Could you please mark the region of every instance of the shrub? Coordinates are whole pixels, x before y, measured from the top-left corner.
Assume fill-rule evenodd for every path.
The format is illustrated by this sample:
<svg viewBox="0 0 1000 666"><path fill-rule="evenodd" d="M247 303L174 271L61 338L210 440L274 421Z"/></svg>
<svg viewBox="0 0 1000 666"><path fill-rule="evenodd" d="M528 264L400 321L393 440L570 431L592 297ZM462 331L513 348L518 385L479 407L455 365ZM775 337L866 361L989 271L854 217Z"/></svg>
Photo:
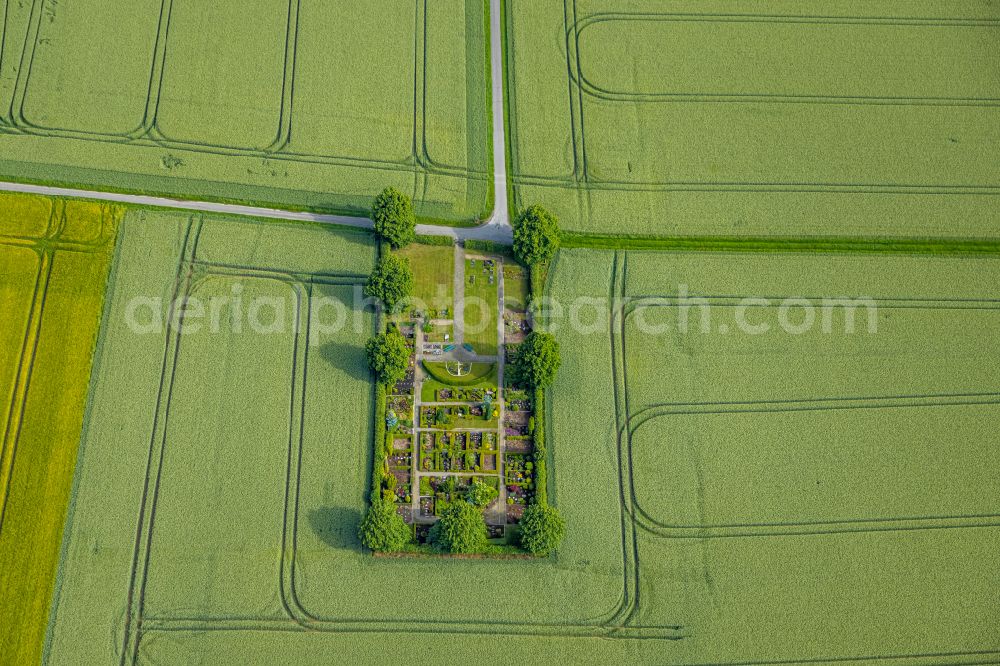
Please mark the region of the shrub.
<svg viewBox="0 0 1000 666"><path fill-rule="evenodd" d="M375 232L379 237L388 242L396 249L406 246L415 239L415 228L416 224L412 201L407 195L391 187L386 189L376 197L373 207L372 216Z"/></svg>
<svg viewBox="0 0 1000 666"><path fill-rule="evenodd" d="M410 529L396 510L393 503L385 499L374 498L359 528L359 537L364 545L374 551L389 552L401 550L410 540Z"/></svg>
<svg viewBox="0 0 1000 666"><path fill-rule="evenodd" d="M561 363L559 345L551 334L536 331L529 334L519 349L515 364L515 370L519 380L535 388L541 389L549 386L554 380Z"/></svg>
<svg viewBox="0 0 1000 666"><path fill-rule="evenodd" d="M473 482L468 492L467 498L469 502L479 508L483 508L489 505L498 497L499 493L497 489L492 486L477 480Z"/></svg>
<svg viewBox="0 0 1000 666"><path fill-rule="evenodd" d="M451 416L448 411L444 408L439 407L435 414L435 424L439 426L447 427L451 425L453 421Z"/></svg>
<svg viewBox="0 0 1000 666"><path fill-rule="evenodd" d="M414 276L411 268L408 259L392 254L387 254L381 258L376 267L369 277L364 289L365 296L380 300L388 310L392 310L400 303L412 295L414 283Z"/></svg>
<svg viewBox="0 0 1000 666"><path fill-rule="evenodd" d="M540 206L534 205L524 211L514 223L514 231L513 250L517 259L527 266L531 267L551 260L559 246L559 231L557 218Z"/></svg>
<svg viewBox="0 0 1000 666"><path fill-rule="evenodd" d="M371 495L372 499L376 498L380 492L385 472L387 452L385 446L388 437L385 426L386 394L384 385L379 383L375 390L375 415L374 454L371 487Z"/></svg>
<svg viewBox="0 0 1000 666"><path fill-rule="evenodd" d="M557 549L565 534L565 522L555 507L540 503L531 504L525 511L520 521L520 535L522 547L534 555L544 556Z"/></svg>
<svg viewBox="0 0 1000 666"><path fill-rule="evenodd" d="M410 352L403 337L396 331L391 331L371 338L366 345L366 349L369 366L376 376L378 383L390 386L405 378L408 367Z"/></svg>
<svg viewBox="0 0 1000 666"><path fill-rule="evenodd" d="M457 501L450 504L442 513L440 519L432 526L428 536L429 540L438 551L453 553L475 553L483 550L487 544L487 528L481 511L470 503L463 501Z"/></svg>

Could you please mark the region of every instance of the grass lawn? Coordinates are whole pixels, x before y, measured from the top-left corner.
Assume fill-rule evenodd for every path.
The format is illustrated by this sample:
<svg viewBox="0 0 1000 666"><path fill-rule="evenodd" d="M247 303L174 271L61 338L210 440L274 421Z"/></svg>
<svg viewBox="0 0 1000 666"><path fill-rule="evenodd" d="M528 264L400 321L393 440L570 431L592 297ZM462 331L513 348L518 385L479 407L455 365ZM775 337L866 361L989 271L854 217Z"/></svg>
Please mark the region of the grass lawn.
<svg viewBox="0 0 1000 666"><path fill-rule="evenodd" d="M455 249L450 246L425 245L417 243L413 243L395 253L408 259L414 274L414 299L425 305L432 319L448 319L453 317L454 303L454 274L455 270L454 255ZM447 308L447 315L443 312Z"/></svg>
<svg viewBox="0 0 1000 666"><path fill-rule="evenodd" d="M505 262L503 269L505 308L517 312L524 312L527 307L528 297L530 292L529 275L527 270L518 264Z"/></svg>
<svg viewBox="0 0 1000 666"><path fill-rule="evenodd" d="M0 311L5 314L0 330L0 432L7 432L0 456L0 651L6 663L30 664L40 662L83 419L94 347L98 330L120 209L93 203L4 194L0 196Z"/></svg>
<svg viewBox="0 0 1000 666"><path fill-rule="evenodd" d="M466 259L465 298L465 343L472 344L478 354L488 356L496 355L498 340L497 324L499 301L496 268L493 268L494 278L491 284L482 259Z"/></svg>
<svg viewBox="0 0 1000 666"><path fill-rule="evenodd" d="M454 338L454 326L450 324L446 325L433 325L429 332L424 332L423 334L426 342L435 343L443 343L452 341Z"/></svg>

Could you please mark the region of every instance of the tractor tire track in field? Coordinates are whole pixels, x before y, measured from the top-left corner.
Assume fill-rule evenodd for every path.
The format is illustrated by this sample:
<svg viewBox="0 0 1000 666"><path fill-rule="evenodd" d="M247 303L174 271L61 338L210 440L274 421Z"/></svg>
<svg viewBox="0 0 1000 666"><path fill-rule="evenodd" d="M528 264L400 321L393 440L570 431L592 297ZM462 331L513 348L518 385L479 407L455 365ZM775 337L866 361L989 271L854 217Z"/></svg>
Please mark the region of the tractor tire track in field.
<svg viewBox="0 0 1000 666"><path fill-rule="evenodd" d="M619 495L625 595L617 619L621 624L626 626L636 619L640 610L641 579L640 574L640 560L635 521L630 510L635 501L634 476L631 466L631 456L627 454L622 434L628 423L629 413L627 386L627 369L625 340L623 324L624 314L623 307L627 276L627 252L615 252L609 298L612 308L609 336L611 347L611 355L616 431L616 452L619 476ZM679 632L683 627L675 627Z"/></svg>
<svg viewBox="0 0 1000 666"><path fill-rule="evenodd" d="M2 3L2 15L0 15L0 77L2 77L4 72L3 67L5 63L4 55L6 44L6 39L9 9L8 4L9 0L0 0ZM0 124L5 124L5 118L0 114Z"/></svg>
<svg viewBox="0 0 1000 666"><path fill-rule="evenodd" d="M583 74L580 56L579 35L588 27L602 23L622 21L643 22L783 23L806 24L915 26L936 27L1000 27L1000 21L993 19L956 19L893 17L831 16L739 15L676 13L623 13L608 12L590 15L577 21L567 29L567 35L573 34L576 43L573 52L576 67L570 66L568 71L572 84L594 98L607 102L646 103L668 102L757 103L787 103L861 105L875 104L907 106L961 106L1000 107L1000 98L929 96L925 97L875 96L802 95L769 93L750 94L678 93L635 93L607 90L593 83Z"/></svg>
<svg viewBox="0 0 1000 666"><path fill-rule="evenodd" d="M151 93L149 101L153 108L153 118L151 123L143 134L149 136L161 147L176 149L189 147L199 152L205 152L205 149L236 150L269 157L282 151L290 143L292 126L291 119L299 22L298 17L302 0L288 0L281 92L281 99L275 135L267 145L249 148L224 144L184 140L170 137L159 126L159 101L162 97L162 90L166 59L169 55L169 46L165 46L165 52L157 54L163 59L159 67L159 77L155 94ZM167 24L165 34L169 35L169 25L173 0L164 0L167 17Z"/></svg>
<svg viewBox="0 0 1000 666"><path fill-rule="evenodd" d="M166 439L166 424L179 354L180 336L168 326L162 363L144 484L139 509L139 517L134 546L133 562L129 581L120 664L135 663L138 657L138 649L142 628L142 606L149 561L149 554L156 498L162 470L163 447ZM197 231L192 235L193 221L189 220L186 226L174 281L174 290L168 306L167 321L174 321L177 299L188 292L190 278L184 274L186 264L193 251Z"/></svg>
<svg viewBox="0 0 1000 666"><path fill-rule="evenodd" d="M1000 514L974 514L831 520L766 522L729 524L674 524L655 519L638 501L633 484L631 500L626 503L626 509L637 527L654 536L663 538L700 539L751 537L826 535L831 534L991 527L1000 526ZM625 439L628 474L634 469L633 436L649 421L672 415L729 414L835 410L861 410L935 406L1000 405L1000 393L922 394L879 396L843 396L766 401L738 401L703 403L664 403L647 407L632 415L628 408L627 361L620 370L624 385L625 425L620 427L620 437ZM626 297L624 288L612 288L612 304L615 296L625 299L622 307L616 305L612 315L612 333L621 336L621 358L625 359L626 322L629 316L642 308L678 306L678 298L649 296ZM925 309L1000 310L1000 300L984 299L944 299L894 298L875 299L880 308ZM738 302L737 296L701 296L707 301ZM700 506L698 515L705 516L704 509ZM789 297L776 296L773 301ZM699 488L699 501L704 501Z"/></svg>
<svg viewBox="0 0 1000 666"><path fill-rule="evenodd" d="M634 517L639 527L656 536L667 538L709 538L821 535L844 533L992 527L1000 526L1000 514L921 515L917 516L828 520L814 520L720 524L682 524L665 522L654 517L636 500L633 504ZM768 413L799 411L874 409L939 406L1000 405L1000 394L959 394L852 398L848 397L794 401L770 401L739 403L717 403L667 404L646 408L632 417L628 428L629 456L632 457L632 438L646 423L662 417L681 415Z"/></svg>
<svg viewBox="0 0 1000 666"><path fill-rule="evenodd" d="M308 375L308 351L302 341L309 338L311 321L308 313L300 314L296 340L296 367L302 366L301 375L296 370L294 382L299 398L293 401L292 430L290 434L286 483L286 509L283 527L283 540L281 574L282 603L293 622L308 630L330 632L370 632L391 630L424 633L440 633L479 634L487 632L515 635L571 636L590 635L625 636L638 639L650 638L676 640L684 637L679 626L653 627L631 627L626 624L627 618L636 612L637 606L629 604L628 598L638 598L628 591L629 566L626 561L626 590L621 605L611 616L591 626L549 623L534 623L418 620L379 621L363 618L339 618L335 620L320 617L306 609L298 595L296 580L297 551L301 490L301 472L304 442L302 426L306 419L305 391ZM172 623L158 625L165 629L174 628ZM198 624L203 630L207 624Z"/></svg>
<svg viewBox="0 0 1000 666"><path fill-rule="evenodd" d="M53 265L53 254L49 252L41 252L37 251L39 262L30 312L15 376L11 402L8 408L6 426L0 446L0 517L0 535L1 535L14 472L18 445L28 398L31 378L40 338L46 298Z"/></svg>

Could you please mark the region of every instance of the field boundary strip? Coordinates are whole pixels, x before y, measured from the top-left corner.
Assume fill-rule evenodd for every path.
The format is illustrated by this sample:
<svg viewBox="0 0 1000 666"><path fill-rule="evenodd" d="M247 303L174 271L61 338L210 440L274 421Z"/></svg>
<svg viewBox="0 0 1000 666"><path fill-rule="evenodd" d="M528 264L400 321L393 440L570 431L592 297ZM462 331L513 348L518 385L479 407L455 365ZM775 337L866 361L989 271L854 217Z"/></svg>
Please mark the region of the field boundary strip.
<svg viewBox="0 0 1000 666"><path fill-rule="evenodd" d="M424 61L415 69L414 92L414 117L416 121L419 108L421 122L415 122L411 157L403 162L286 150L291 134L295 70L297 60L299 12L302 0L290 0L286 33L286 51L280 127L275 142L263 149L169 139L156 125L166 60L168 56L168 38L173 0L161 0L160 22L157 30L144 121L140 126L123 133L92 132L65 128L37 126L24 117L23 110L44 15L45 0L32 0L31 18L10 110L11 131L46 138L62 138L217 155L255 157L306 164L317 164L415 173L425 176L461 177L473 181L488 181L493 177L488 167L449 165L432 160L426 150L426 106L427 88L425 75L427 30L426 10L420 12L427 0L415 3L415 22L419 25L423 15L423 30L414 30L414 61ZM418 153L418 126L421 133L422 154ZM480 0L466 0L473 4Z"/></svg>

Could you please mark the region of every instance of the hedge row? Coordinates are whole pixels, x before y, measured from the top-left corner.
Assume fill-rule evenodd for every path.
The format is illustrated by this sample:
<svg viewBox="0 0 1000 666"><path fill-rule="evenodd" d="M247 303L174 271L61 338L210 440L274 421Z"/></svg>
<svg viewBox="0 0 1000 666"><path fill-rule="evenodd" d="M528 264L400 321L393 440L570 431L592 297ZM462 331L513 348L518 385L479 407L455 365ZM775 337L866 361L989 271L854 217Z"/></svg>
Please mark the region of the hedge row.
<svg viewBox="0 0 1000 666"><path fill-rule="evenodd" d="M384 481L387 473L386 462L388 455L386 448L386 440L388 436L386 429L386 409L387 393L385 385L377 382L375 390L375 413L372 480L371 491L371 502L380 497Z"/></svg>
<svg viewBox="0 0 1000 666"><path fill-rule="evenodd" d="M492 254L496 254L507 257L513 258L512 248L507 245L493 241L477 240L466 240L465 245L466 249L469 250Z"/></svg>
<svg viewBox="0 0 1000 666"><path fill-rule="evenodd" d="M535 488L535 502L542 504L547 504L547 455L545 439L545 414L544 393L543 389L534 389L534 408L535 428L534 432Z"/></svg>
<svg viewBox="0 0 1000 666"><path fill-rule="evenodd" d="M429 235L417 235L414 242L422 245L439 246L452 246L455 242L453 238L449 236Z"/></svg>

